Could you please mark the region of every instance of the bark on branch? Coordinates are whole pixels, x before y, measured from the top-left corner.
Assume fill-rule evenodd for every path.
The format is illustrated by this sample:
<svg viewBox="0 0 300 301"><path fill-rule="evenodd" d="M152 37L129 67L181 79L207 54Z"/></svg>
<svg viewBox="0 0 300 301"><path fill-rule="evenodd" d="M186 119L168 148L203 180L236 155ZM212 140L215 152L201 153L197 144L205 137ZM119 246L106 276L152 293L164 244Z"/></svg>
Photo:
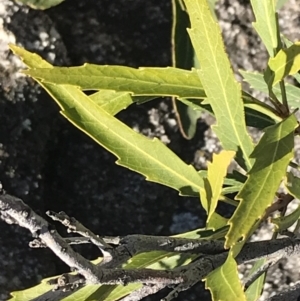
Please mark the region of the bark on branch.
<svg viewBox="0 0 300 301"><path fill-rule="evenodd" d="M111 285L120 284L125 285L129 283L143 283L143 287L121 300L138 300L163 288L171 285L175 287L165 299L169 301L176 297L180 291L186 290L202 279L215 269L224 263L229 252L223 248L224 242L220 240L210 241L161 236L130 235L123 237L100 237L96 235L77 221L64 213L46 212L52 219L60 222L67 227L69 232L77 233L82 237L68 238L62 238L48 222L36 213L20 199L9 195L0 195L0 218L10 224L14 223L29 230L35 239L31 246L38 247L48 247L73 270L84 277L70 277L63 275L56 281L57 286L65 288L76 288L85 284L107 284ZM300 240L295 238L286 238L278 240L254 242L246 244L236 259L238 265L261 258L271 260L298 254L300 250ZM135 269L123 269L119 267L133 256L140 252L163 251L178 253L187 253L191 255L198 255L196 259L188 265L169 270ZM101 264L95 265L72 249L71 244L92 243L98 247L103 257Z"/></svg>

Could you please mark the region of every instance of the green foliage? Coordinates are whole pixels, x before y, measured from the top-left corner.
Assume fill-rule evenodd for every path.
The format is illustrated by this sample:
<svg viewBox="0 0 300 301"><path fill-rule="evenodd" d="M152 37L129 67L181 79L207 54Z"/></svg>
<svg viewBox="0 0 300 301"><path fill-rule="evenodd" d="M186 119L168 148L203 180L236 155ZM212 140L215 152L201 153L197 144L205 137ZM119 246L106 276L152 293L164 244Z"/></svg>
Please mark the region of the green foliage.
<svg viewBox="0 0 300 301"><path fill-rule="evenodd" d="M269 91L267 83L265 82L263 74L261 74L257 72L253 72L249 71L239 70L242 75L243 76L245 81L249 83L252 88L256 90L265 93L267 96L269 93ZM297 87L288 83L285 83L285 91L289 102L289 106L292 108L296 108L299 106L300 98L300 91L299 87ZM279 85L280 84L277 84L273 86L273 91L275 95L278 99L282 99L281 89Z"/></svg>
<svg viewBox="0 0 300 301"><path fill-rule="evenodd" d="M277 34L277 29L275 9L275 0L263 0L265 1L257 0L251 0L251 3L255 17L256 21L252 24L255 29L262 40L264 44L267 49L270 56L273 57L274 53L274 49L276 49L278 45Z"/></svg>
<svg viewBox="0 0 300 301"><path fill-rule="evenodd" d="M261 218L266 208L271 205L280 183L286 172L286 168L293 157L294 139L294 130L298 124L294 114L279 123L266 129L265 133L250 156L256 159L252 169L250 170L248 178L241 190L236 197L240 203L233 216L229 221L230 229L226 237L226 246L230 247L242 238L244 239L251 230L257 220Z"/></svg>
<svg viewBox="0 0 300 301"><path fill-rule="evenodd" d="M274 58L270 58L269 63L268 65L273 72L275 76L271 79L273 80L271 84L274 85L280 81L288 75L293 75L299 71L300 69L300 43L295 43L288 48L286 49L281 49Z"/></svg>
<svg viewBox="0 0 300 301"><path fill-rule="evenodd" d="M220 28L210 13L209 7L206 1L195 1L189 0L185 2L190 15L192 27L189 32L201 69L197 71L207 96L205 103L210 104L218 123L213 127L225 150L241 151L243 158L239 157L238 159L242 166L250 169L252 165L251 160L249 156L253 149L251 140L246 130L241 90L241 86L236 81L227 56L225 52L224 45L222 40ZM227 133L231 133L230 137Z"/></svg>
<svg viewBox="0 0 300 301"><path fill-rule="evenodd" d="M215 212L218 202L221 197L224 178L226 175L228 167L236 152L230 151L223 151L219 154L214 154L212 163L208 162L208 166L207 177L203 177L204 183L204 188L200 190L200 195L202 204L204 208L207 212L207 228L218 229L227 224L227 220L223 218Z"/></svg>
<svg viewBox="0 0 300 301"><path fill-rule="evenodd" d="M57 5L64 1L65 0L17 0L15 1L21 2L31 7L32 8L37 9L44 10Z"/></svg>
<svg viewBox="0 0 300 301"><path fill-rule="evenodd" d="M278 39L280 35L275 8L285 1L251 0L256 20L253 25L266 47L270 57L265 75L248 71L240 71L245 80L256 90L268 95L271 105L256 99L241 89L241 84L236 80L226 53L219 26L206 0L173 0L174 17L173 30L173 67L163 68L131 68L124 66L101 66L88 64L78 67L54 67L38 56L16 46L10 46L15 54L21 57L28 69L23 72L35 79L52 97L57 103L63 116L73 124L118 158L117 163L143 175L149 180L177 190L181 195L199 197L207 216L206 227L180 235L187 238L225 239L225 246L231 250L225 263L205 277L206 285L212 293L213 300L258 300L264 281L264 274L245 291L239 282L235 258L247 240L259 225L268 207L272 204L283 178L290 196L300 198L300 180L287 170L288 166L299 168L292 160L294 153L294 137L298 132L298 121L289 108L297 109L300 97L299 88L284 82L286 76L293 75L300 70L299 60L300 44ZM157 139L151 140L136 132L116 118L115 114L134 103L147 101L160 96L169 96L176 99L176 108L184 135L190 139L194 134L199 111L207 111L216 118L216 124L213 128L224 150L219 154L214 154L207 171L196 171L194 167L188 165ZM170 269L190 263L196 256L153 251L136 255L123 268L137 268ZM142 284L131 284L127 286L87 286L67 296L64 300L116 300L139 288ZM271 220L278 230L285 230L300 219L300 206L288 216ZM237 207L229 220L216 213L217 202L225 202ZM37 287L13 294L16 301L24 293L33 298L49 290L49 286L43 283ZM265 132L257 144L253 142L248 132L247 124ZM236 161L239 169L229 174L227 169L232 160ZM261 260L254 265L252 273L256 271L265 261ZM190 39L182 29L187 26ZM236 199L231 196L232 192L238 192ZM91 95L86 95L85 90L94 91ZM282 43L289 47L282 49ZM198 64L193 57L195 52Z"/></svg>
<svg viewBox="0 0 300 301"><path fill-rule="evenodd" d="M205 278L206 286L211 292L213 300L231 301L233 300L246 301L246 298L238 276L237 265L234 259L230 253L226 261L221 267L217 268L212 272Z"/></svg>

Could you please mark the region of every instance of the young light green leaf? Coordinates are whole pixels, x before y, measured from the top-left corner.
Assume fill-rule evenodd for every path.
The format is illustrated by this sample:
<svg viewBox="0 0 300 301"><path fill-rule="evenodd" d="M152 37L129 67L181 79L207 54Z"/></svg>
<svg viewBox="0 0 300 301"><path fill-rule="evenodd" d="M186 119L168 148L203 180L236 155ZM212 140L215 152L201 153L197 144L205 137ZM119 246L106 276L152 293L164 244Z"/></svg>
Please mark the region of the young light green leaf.
<svg viewBox="0 0 300 301"><path fill-rule="evenodd" d="M83 90L100 90L104 89L127 92L137 95L172 96L179 97L203 98L206 97L205 93L198 78L196 69L189 71L172 67L162 68L141 68L137 69L123 66L104 66L89 64L85 64L80 67L57 67L46 69L35 69L25 70L24 73L40 80L44 83L65 84L79 87Z"/></svg>
<svg viewBox="0 0 300 301"><path fill-rule="evenodd" d="M249 156L253 149L252 141L246 130L245 117L240 84L236 81L227 56L225 51L220 29L212 16L206 0L185 0L191 22L191 28L189 32L201 68L198 72L200 79L206 93L208 99L203 102L210 104L217 120L217 124L214 129L225 150L241 151L243 158L237 158L240 164L249 170L252 165L252 161Z"/></svg>
<svg viewBox="0 0 300 301"><path fill-rule="evenodd" d="M251 230L256 221L261 218L265 210L272 202L280 183L286 172L286 169L293 156L294 140L294 130L298 124L294 114L279 123L266 129L264 134L255 148L251 156L256 159L254 165L250 172L247 180L236 198L241 202L229 221L230 229L226 236L226 247L230 247L240 240L240 238L245 238Z"/></svg>
<svg viewBox="0 0 300 301"><path fill-rule="evenodd" d="M270 57L274 57L274 49L276 49L278 44L277 35L277 30L275 10L275 5L274 0L251 0L252 8L255 16L256 22L251 23L262 40L269 53Z"/></svg>
<svg viewBox="0 0 300 301"><path fill-rule="evenodd" d="M151 140L138 133L131 129L108 113L90 98L77 88L72 86L48 84L43 84L45 88L58 104L62 110L62 114L72 123L104 147L113 153L120 159L116 163L145 175L147 179L179 190L182 195L190 195L199 196L199 189L202 187L203 183L201 178L193 167L186 164L163 144L157 139ZM20 48L13 47L14 51L21 56L26 64L33 66L37 62L43 65L43 61L36 55L32 55L28 52ZM127 102L128 95L124 93L125 102ZM121 96L119 95L118 103L122 103Z"/></svg>
<svg viewBox="0 0 300 301"><path fill-rule="evenodd" d="M284 44L287 48L293 45L294 43L285 36L286 35L281 34L281 37L284 43ZM300 74L298 73L297 73L293 75L294 79L300 84Z"/></svg>
<svg viewBox="0 0 300 301"><path fill-rule="evenodd" d="M248 301L256 301L258 300L262 293L263 287L264 286L266 273L264 273L254 281L248 288L245 293L247 300ZM262 258L262 259L257 260L254 265L250 271L249 276L254 273L261 267L265 264L266 260L267 259Z"/></svg>
<svg viewBox="0 0 300 301"><path fill-rule="evenodd" d="M256 72L247 71L241 70L239 70L242 75L243 76L245 81L249 83L251 87L255 89L268 95L269 94L269 90L267 85L264 79L264 75L260 73ZM298 108L300 104L300 88L297 87L293 85L286 83L285 84L286 94L288 101L289 106L293 108ZM278 99L282 99L281 90L278 83L273 87L273 91Z"/></svg>
<svg viewBox="0 0 300 301"><path fill-rule="evenodd" d="M207 229L212 229L214 230L222 228L228 224L228 219L222 216L215 212L213 212L208 223L207 224Z"/></svg>
<svg viewBox="0 0 300 301"><path fill-rule="evenodd" d="M221 196L224 180L225 175L226 177L228 167L236 152L231 151L227 151L223 150L220 154L213 154L212 164L209 161L207 165L208 169L207 174L207 178L204 178L204 187L200 191L201 198L201 202L208 215L207 219L207 223L208 227L215 229L214 225L210 222L213 215L217 206L219 200ZM218 222L220 219L218 217ZM217 218L215 215L215 219Z"/></svg>
<svg viewBox="0 0 300 301"><path fill-rule="evenodd" d="M234 259L230 252L225 263L221 266L216 269L208 275L205 279L205 287L211 291L212 299L214 301L231 301L235 300L242 301L246 301L246 298L238 276L237 265Z"/></svg>
<svg viewBox="0 0 300 301"><path fill-rule="evenodd" d="M298 42L286 49L281 49L274 58L270 58L268 64L268 65L270 69L274 74L273 75L270 79L269 85L273 85L273 86L284 78L288 75L292 75L296 73L300 70L300 42Z"/></svg>

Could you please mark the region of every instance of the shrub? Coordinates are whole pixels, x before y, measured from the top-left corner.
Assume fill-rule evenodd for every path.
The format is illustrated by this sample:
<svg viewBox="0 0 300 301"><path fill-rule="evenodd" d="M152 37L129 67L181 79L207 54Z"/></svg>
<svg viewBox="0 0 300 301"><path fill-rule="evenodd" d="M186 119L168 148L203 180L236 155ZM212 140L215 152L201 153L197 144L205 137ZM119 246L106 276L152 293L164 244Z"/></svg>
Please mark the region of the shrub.
<svg viewBox="0 0 300 301"><path fill-rule="evenodd" d="M47 212L50 217L63 223L69 230L83 237L65 240L55 231L49 229L49 224L35 213L20 200L8 195L0 196L0 211L7 222L15 222L27 228L38 237L34 245L49 247L76 272L49 281L61 289L53 292L47 281L25 292L32 299L46 293L52 298L65 297L70 300L138 300L169 285L175 286L165 300L171 300L181 291L189 288L199 281L204 280L214 300L257 300L261 294L266 270L279 259L299 252L299 241L288 229L294 224L299 227L299 209L284 217L285 209L291 201L300 197L300 180L292 172L300 168L294 161L294 137L299 134L298 122L295 113L300 95L299 87L284 82L288 76L298 81L300 44L291 42L280 34L274 0L255 0L251 1L256 20L253 25L267 49L269 57L264 73L240 71L246 81L255 89L268 95L268 102L262 102L241 89L241 84L236 80L224 48L220 29L206 0L174 0L173 53L173 67L163 68L142 68L136 69L123 66L101 66L88 64L78 67L54 67L38 56L11 44L12 51L22 58L28 69L23 72L37 81L52 97L60 107L61 114L74 125L116 156L118 164L144 175L146 179L175 189L183 196L193 196L200 201L207 214L206 227L172 237L162 237L131 235L121 238L98 237L74 219L63 213ZM181 131L188 138L193 137L198 112L207 111L215 117L216 123L213 128L224 150L214 156L206 171L199 171L184 162L156 138L151 140L136 132L114 117L116 113L132 104L148 101L159 96L172 97L181 122L183 110L190 110L188 123L181 123ZM279 208L282 215L271 219L275 232L272 241L248 242L254 231ZM73 251L69 245L80 242L96 244L102 255L100 262L92 263ZM238 265L255 261L250 277L244 284L240 282L237 271ZM236 207L231 218L226 218L215 212L218 202L228 203ZM258 143L254 143L246 126L252 126L264 132ZM296 285L293 290L286 291L284 297L290 300L300 294ZM190 22L188 33L192 44L186 43L186 35L182 28ZM236 163L237 169L229 174L226 170L233 159ZM192 69L194 52L199 65ZM278 234L288 234L290 238L276 239ZM13 300L20 300L20 292L15 292ZM279 191L279 185L284 185L285 192ZM71 289L67 294L62 289Z"/></svg>

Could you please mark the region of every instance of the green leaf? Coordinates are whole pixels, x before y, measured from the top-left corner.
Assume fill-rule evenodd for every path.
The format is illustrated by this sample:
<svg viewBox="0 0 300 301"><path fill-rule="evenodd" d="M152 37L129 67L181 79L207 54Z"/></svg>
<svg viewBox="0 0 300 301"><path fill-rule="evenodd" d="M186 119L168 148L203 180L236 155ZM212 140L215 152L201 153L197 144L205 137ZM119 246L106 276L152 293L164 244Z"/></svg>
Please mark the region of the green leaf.
<svg viewBox="0 0 300 301"><path fill-rule="evenodd" d="M245 81L249 83L252 88L268 95L269 93L268 85L266 83L264 79L264 75L260 73L256 72L247 71L241 70L239 70L242 75L243 76ZM289 106L293 108L298 108L300 104L300 88L297 87L293 85L286 83L285 84L286 93L287 97ZM282 99L281 90L278 84L277 84L273 87L273 91L278 99Z"/></svg>
<svg viewBox="0 0 300 301"><path fill-rule="evenodd" d="M103 109L108 113L114 116L122 110L127 108L127 107L133 103L132 97L126 92L118 92L107 90L101 90L89 96L89 98Z"/></svg>
<svg viewBox="0 0 300 301"><path fill-rule="evenodd" d="M248 102L248 100L245 100L245 105L246 125L249 126L255 127L259 129L263 129L268 126L272 125L276 123L275 121L279 121L282 119L265 108L259 105L252 102ZM197 99L191 99L179 98L180 101L190 106L193 110L197 110L201 112L205 111L209 113L214 117L211 106L207 105L208 104L203 104L203 100Z"/></svg>
<svg viewBox="0 0 300 301"><path fill-rule="evenodd" d="M114 301L127 295L135 289L139 288L140 284L129 284L128 287L112 285L113 286L103 285L104 286L96 285L89 285L85 286L77 291L72 293L68 296L62 299L61 301L75 301L73 300L80 301ZM119 288L119 290L115 289Z"/></svg>
<svg viewBox="0 0 300 301"><path fill-rule="evenodd" d="M263 290L263 285L264 287L266 273L264 273L254 281L248 288L245 293L247 300L248 301L257 301L261 295ZM262 258L262 259L257 260L250 271L249 276L254 273L265 264L266 260L267 259Z"/></svg>
<svg viewBox="0 0 300 301"><path fill-rule="evenodd" d="M117 92L109 90L101 90L97 92L90 95L89 97L111 115L114 115L126 108L133 103L132 98L128 93L124 92ZM10 48L16 55L20 56L22 60L29 68L33 68L37 66L41 68L53 68L53 66L46 61L42 59L38 54L31 53L20 47L10 44ZM51 94L51 87L38 81L41 86L48 90L48 93ZM139 101L142 97L136 96L134 101ZM56 90L61 88L57 87Z"/></svg>
<svg viewBox="0 0 300 301"><path fill-rule="evenodd" d="M246 110L246 118L248 122L248 125L252 126L265 127L266 123L270 125L273 124L272 119L276 120L278 117L271 112L267 110L263 107L257 104L252 102L251 98L244 92L243 97L245 102ZM31 54L30 59L27 58L30 53L16 46L11 45L12 50L18 55L22 56L22 52L26 53L25 59L29 62L24 61L30 68L35 68L31 66L37 66L48 69L47 70L48 73L49 69L54 67L48 63L35 54ZM193 89L200 89L201 94L205 96L201 98L207 97L204 93L201 82L195 71L190 71L186 71L181 69L176 69L176 76L179 82L183 82L186 81L186 76L188 72L189 76L187 80L189 82L191 78L194 86ZM152 93L152 96L133 96L133 100L138 103L143 103L144 101L148 101L157 97L155 93L153 95L153 91L148 91L148 93ZM201 106L193 105L192 101L180 99L181 101L195 109L195 108L203 110L204 109L208 110L212 112L210 106L201 104L199 105ZM158 77L165 77L166 70L164 68L160 68L154 69L159 73ZM116 85L113 89L119 92L124 92L123 87L124 86L120 86L119 80ZM103 89L110 89L107 84L107 81L101 82L101 79L97 86L101 84ZM74 78L65 78L63 82L74 83ZM135 89L134 85L134 81L131 81L133 91L130 93L141 92ZM124 77L120 82L127 82L125 71ZM109 66L106 66L105 70L109 75ZM44 82L38 81L41 85L45 86L47 84ZM37 72L34 70L27 70L27 72ZM130 70L134 70L138 73L137 69L128 68ZM53 82L56 81L55 77L54 75ZM191 100L194 101L201 101L196 99ZM162 74L160 76L160 70L162 70ZM44 70L40 70L42 75L43 71ZM113 66L114 69L117 66ZM80 71L81 67L78 67ZM55 74L58 71L54 71ZM165 78L167 80L169 79Z"/></svg>
<svg viewBox="0 0 300 301"><path fill-rule="evenodd" d="M222 216L215 212L213 212L210 218L210 220L208 224L207 222L207 227L208 229L212 229L214 230L222 228L228 224L228 219Z"/></svg>
<svg viewBox="0 0 300 301"><path fill-rule="evenodd" d="M54 287L47 283L47 282L52 279L55 279L58 276L52 277L51 277L43 279L40 284L37 285L29 289L19 291L11 292L12 298L9 299L9 301L17 301L32 300L53 289L53 288Z"/></svg>
<svg viewBox="0 0 300 301"><path fill-rule="evenodd" d="M215 212L219 199L221 198L222 188L224 181L224 177L226 176L228 167L236 152L230 151L226 151L222 150L220 154L213 154L212 163L208 162L207 165L208 169L207 174L207 178L204 178L204 188L200 189L201 202L208 215L206 223L209 228L216 229L215 224L211 222L212 217ZM220 223L220 217L215 216L214 221Z"/></svg>
<svg viewBox="0 0 300 301"><path fill-rule="evenodd" d="M83 66L77 67L58 67L43 69L37 68L23 71L24 73L47 83L62 84L71 85L79 87L83 90L100 90L105 89L131 93L135 95L170 96L182 97L201 98L206 97L198 77L196 69L189 71L172 67L162 68L141 68L137 69L123 66L104 66L89 64L84 64Z"/></svg>
<svg viewBox="0 0 300 301"><path fill-rule="evenodd" d="M17 2L20 2L25 4L31 7L32 8L37 9L44 10L57 5L63 2L65 0L17 0Z"/></svg>
<svg viewBox="0 0 300 301"><path fill-rule="evenodd" d="M296 177L293 173L289 172L288 171L285 182L285 186L289 193L297 199L299 199L300 201L300 178Z"/></svg>
<svg viewBox="0 0 300 301"><path fill-rule="evenodd" d="M168 269L170 270L180 266L186 265L190 263L193 259L197 257L197 255L181 254L175 254L171 252L155 251L142 253L136 255L131 259L128 262L125 266L126 269L133 269L148 268L158 270L164 270ZM184 236L179 236L182 237Z"/></svg>
<svg viewBox="0 0 300 301"><path fill-rule="evenodd" d="M176 235L173 236L175 237L183 237L193 239L200 238L206 240L211 240L220 239L224 237L225 237L229 227L228 226L224 226L223 228L215 230L209 229L203 228L205 229L198 229L184 233L184 237L182 234Z"/></svg>
<svg viewBox="0 0 300 301"><path fill-rule="evenodd" d="M288 75L292 75L296 73L300 70L300 42L298 42L286 49L281 49L274 58L270 58L269 61L268 65L271 71L273 71L274 75L273 76L268 84L273 85L273 86L284 78Z"/></svg>
<svg viewBox="0 0 300 301"><path fill-rule="evenodd" d="M191 165L186 164L163 144L157 139L151 140L136 132L109 114L94 101L77 88L72 86L48 84L43 83L44 87L48 92L56 101L60 107L64 116L77 127L88 135L93 139L118 157L117 165L118 164L140 173L146 176L147 180L159 183L176 189L183 195L188 195L199 196L199 191L203 184L202 179ZM21 56L26 64L31 66L40 67L34 63L43 64L43 60L36 55L33 55L28 52L16 47L12 47L17 54ZM128 95L124 93L125 103L127 100ZM119 94L118 95L120 104L122 102ZM50 68L44 70L51 70Z"/></svg>
<svg viewBox="0 0 300 301"><path fill-rule="evenodd" d="M286 168L293 157L294 139L294 130L298 124L294 115L291 116L279 123L266 129L264 134L250 156L256 159L253 168L250 170L248 178L238 195L236 199L240 200L240 204L229 221L230 227L226 237L226 247L230 247L240 240L240 238L245 238L251 230L256 221L261 218L265 210L272 202L280 183L286 172Z"/></svg>
<svg viewBox="0 0 300 301"><path fill-rule="evenodd" d="M176 267L188 264L196 257L196 255L182 254L175 254L171 252L159 251L155 251L151 252L147 252L136 255L123 265L124 269L145 268L158 269L162 270L167 269L172 269ZM70 294L61 300L65 301L70 301L74 300L81 301L115 301L131 293L135 290L139 289L142 285L138 283L136 284L130 284L125 286L119 285L87 285L77 291L68 293ZM58 276L53 277L42 280L42 283L34 287L21 291L12 293L13 297L10 301L19 301L30 300L38 297L53 289L53 286L46 284L48 280L57 278ZM185 233L175 236L179 237L194 238L200 238L200 235L205 240L207 240L209 236L212 239L216 239L212 231L201 229L200 229ZM218 232L220 233L224 230L220 230Z"/></svg>
<svg viewBox="0 0 300 301"><path fill-rule="evenodd" d="M130 284L126 286L118 285L88 285L75 292L70 292L62 301L68 301L76 300L79 301L113 301L118 300L123 297L140 288L142 284ZM160 251L149 252L141 253L136 255L123 265L123 268L145 268L160 269L173 268L190 263L196 256L190 256L187 254L175 254L170 252ZM34 299L52 290L53 286L48 285L46 281L59 277L57 276L56 276L42 280L42 283L34 287L20 291L12 293L13 297L10 301L21 301ZM228 229L227 226L216 231L201 229L199 229L173 236L176 237L191 238L207 240L210 239L219 239L224 237Z"/></svg>
<svg viewBox="0 0 300 301"><path fill-rule="evenodd" d="M269 53L270 57L274 57L274 49L276 49L278 44L277 35L277 27L276 22L275 7L274 0L251 0L252 8L255 16L256 22L251 23L255 29L263 42Z"/></svg>
<svg viewBox="0 0 300 301"><path fill-rule="evenodd" d="M186 29L190 24L188 15L181 0L172 0L173 19L172 34L172 63L173 67L175 67L190 70L194 65L194 51ZM197 111L194 111L191 107L186 105L179 101L175 97L172 100L175 113L180 131L184 138L188 139L192 139L195 134L197 125L197 121L201 114Z"/></svg>
<svg viewBox="0 0 300 301"><path fill-rule="evenodd" d="M297 209L296 209L290 214L286 216L274 218L271 218L271 221L275 226L276 231L279 232L287 229L293 225L293 224L299 220L300 214L300 207L299 205Z"/></svg>
<svg viewBox="0 0 300 301"><path fill-rule="evenodd" d="M252 165L252 161L249 156L253 149L252 141L247 132L240 84L236 81L227 56L225 51L220 29L211 14L208 6L206 0L185 0L186 5L190 16L192 27L189 32L201 69L198 73L208 99L204 101L204 104L210 104L217 120L217 124L214 129L225 150L241 151L243 158L237 159L242 166L250 169Z"/></svg>
<svg viewBox="0 0 300 301"><path fill-rule="evenodd" d="M152 140L136 132L109 114L98 106L88 97L81 91L75 87L71 86L60 92L55 96L63 109L61 113L73 124L88 135L98 143L118 157L117 164L137 172L145 176L147 180L159 183L173 188L179 191L181 195L199 195L199 190L203 185L202 180L195 170L191 165L187 165L161 142L156 138Z"/></svg>
<svg viewBox="0 0 300 301"><path fill-rule="evenodd" d="M285 47L289 47L293 45L294 43L288 39L285 35L281 34L282 39L284 43L287 46ZM294 79L300 84L300 74L298 73L297 73L293 75Z"/></svg>
<svg viewBox="0 0 300 301"><path fill-rule="evenodd" d="M238 276L237 265L234 259L230 252L225 263L221 266L216 269L208 275L205 279L206 284L206 288L211 291L212 299L214 301L231 301L235 300L242 301L246 301L246 298Z"/></svg>

